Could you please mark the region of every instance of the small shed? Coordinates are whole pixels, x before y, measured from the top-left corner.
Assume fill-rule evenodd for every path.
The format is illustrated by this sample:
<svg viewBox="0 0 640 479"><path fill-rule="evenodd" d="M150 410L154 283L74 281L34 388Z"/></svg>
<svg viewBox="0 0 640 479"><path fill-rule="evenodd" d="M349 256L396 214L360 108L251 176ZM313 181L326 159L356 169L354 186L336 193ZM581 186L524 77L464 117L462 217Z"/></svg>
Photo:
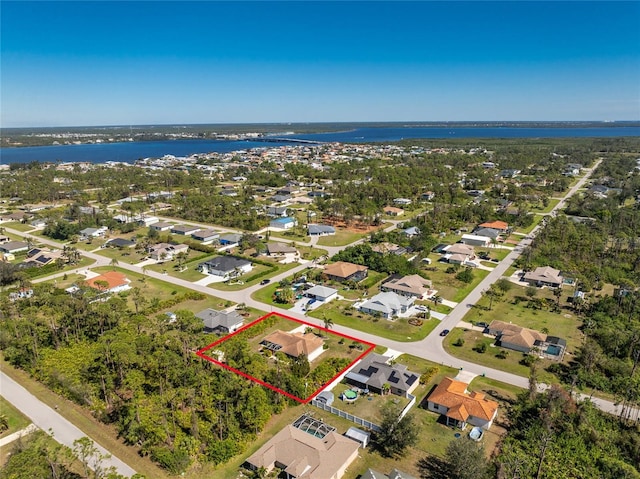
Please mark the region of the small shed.
<svg viewBox="0 0 640 479"><path fill-rule="evenodd" d="M333 393L330 391L324 391L322 392L316 396L315 400L320 403L324 404L327 406L332 406L335 397Z"/></svg>
<svg viewBox="0 0 640 479"><path fill-rule="evenodd" d="M345 432L345 436L358 442L362 445L363 448L366 448L370 440L370 433L364 431L355 427L351 427Z"/></svg>

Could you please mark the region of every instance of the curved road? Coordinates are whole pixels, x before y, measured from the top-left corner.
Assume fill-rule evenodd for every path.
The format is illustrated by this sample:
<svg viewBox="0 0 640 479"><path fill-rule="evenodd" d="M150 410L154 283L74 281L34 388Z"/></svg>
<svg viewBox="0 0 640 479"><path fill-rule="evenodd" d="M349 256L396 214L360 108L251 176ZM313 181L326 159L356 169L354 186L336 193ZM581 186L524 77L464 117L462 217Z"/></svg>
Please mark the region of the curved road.
<svg viewBox="0 0 640 479"><path fill-rule="evenodd" d="M465 315L480 299L485 291L504 274L525 248L531 244L531 239L541 226L539 225L510 252L483 280L475 289L442 320L440 326L424 339L417 342L397 342L334 324L333 329L341 333L435 362L481 375L523 388L528 388L528 378L458 359L448 354L444 349L439 332L443 329L451 329L459 323ZM38 418L42 426L36 422L35 411L24 411L27 403L23 392L17 393L14 385L24 390L15 383L9 388L3 387L13 382L2 373L1 377L3 385L2 395L24 412L40 427L46 429L52 428L56 439L62 442L62 438L72 437L66 432L70 424L57 413L41 403L38 407L46 412L45 416L48 422L42 422L45 418ZM197 291L264 310L266 305L251 298L251 294L263 286L257 284L240 291L226 292L193 283L171 276L172 283ZM567 200L581 189L603 159L599 159L553 209L551 215L563 208ZM597 407L613 414L621 414L621 407L612 402L595 398L589 398ZM288 310L272 307L270 310L321 326L323 322ZM60 243L45 238L7 229L11 233L32 238L42 243L59 248L63 247ZM113 456L108 464L114 465L121 474L129 475L134 474L133 470ZM104 266L110 264L110 259L91 252L81 253L97 262L92 266ZM307 264L303 264L271 278L272 281L278 281L307 268ZM120 268L142 274L142 268L134 265L119 263ZM152 271L146 271L147 275L164 281L168 279L165 275ZM332 255L345 247L323 247ZM180 221L189 224L210 227L199 223ZM395 228L398 222L394 221L387 231ZM41 280L47 280L65 274L61 273ZM365 239L361 239L351 244L357 244ZM77 272L87 268L78 268ZM543 390L546 385L539 385Z"/></svg>

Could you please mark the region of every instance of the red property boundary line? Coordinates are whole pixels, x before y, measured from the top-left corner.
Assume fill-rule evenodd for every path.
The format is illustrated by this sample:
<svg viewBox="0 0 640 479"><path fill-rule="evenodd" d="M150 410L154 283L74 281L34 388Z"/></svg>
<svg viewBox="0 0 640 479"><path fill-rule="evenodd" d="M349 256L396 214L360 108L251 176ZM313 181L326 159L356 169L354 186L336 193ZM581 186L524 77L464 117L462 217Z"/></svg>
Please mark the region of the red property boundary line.
<svg viewBox="0 0 640 479"><path fill-rule="evenodd" d="M279 313L272 312L261 317L247 325L242 327L233 333L228 335L197 351L195 354L204 359L222 367L272 390L303 404L307 404L316 396L328 385L350 368L358 361L374 349L375 344L347 335L337 332L331 331L326 328ZM314 328L354 341L370 346L368 348L326 383L319 388L305 399L296 396L228 365L205 354L204 353L234 336L244 331L265 320L271 316L275 316Z"/></svg>

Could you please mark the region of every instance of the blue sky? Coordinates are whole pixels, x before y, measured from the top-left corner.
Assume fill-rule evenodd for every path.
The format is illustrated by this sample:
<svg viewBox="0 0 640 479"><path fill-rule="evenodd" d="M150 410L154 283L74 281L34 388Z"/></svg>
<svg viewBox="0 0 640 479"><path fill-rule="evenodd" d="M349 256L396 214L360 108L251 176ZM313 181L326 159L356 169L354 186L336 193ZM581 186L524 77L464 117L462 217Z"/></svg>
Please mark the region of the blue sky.
<svg viewBox="0 0 640 479"><path fill-rule="evenodd" d="M0 118L3 127L142 124L349 121L560 120L640 120L640 2L520 2L380 2L206 2L29 2L1 1Z"/></svg>

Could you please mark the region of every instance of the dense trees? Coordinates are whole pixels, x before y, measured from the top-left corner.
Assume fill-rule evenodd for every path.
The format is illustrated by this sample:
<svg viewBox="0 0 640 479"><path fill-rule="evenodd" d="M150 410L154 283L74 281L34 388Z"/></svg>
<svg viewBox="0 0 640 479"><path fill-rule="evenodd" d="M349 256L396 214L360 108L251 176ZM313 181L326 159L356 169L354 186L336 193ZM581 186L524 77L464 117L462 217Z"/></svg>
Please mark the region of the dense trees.
<svg viewBox="0 0 640 479"><path fill-rule="evenodd" d="M545 394L522 395L510 413L510 430L496 459L499 478L520 478L597 477L605 479L640 478L637 466L640 462L640 431L637 425L626 425L615 417L599 411L588 401L576 404L567 392L558 387L553 387Z"/></svg>
<svg viewBox="0 0 640 479"><path fill-rule="evenodd" d="M366 266L370 269L374 271L399 274L404 275L414 274L418 272L418 268L402 256L397 255L383 254L374 252L369 244L364 243L346 248L332 257L332 261L343 261Z"/></svg>
<svg viewBox="0 0 640 479"><path fill-rule="evenodd" d="M46 285L38 285L36 293L29 301L0 304L0 346L9 362L30 372L52 389L88 408L101 420L114 424L127 443L138 446L142 455L148 455L173 472L183 471L193 460L223 462L243 450L246 443L263 428L270 416L286 407L287 401L280 395L202 360L192 353L209 340L202 334L202 322L186 311L177 311L177 321L171 324L163 314L154 318L149 307L137 314L128 308L124 299L115 297L106 302L92 302L88 295L72 296Z"/></svg>

